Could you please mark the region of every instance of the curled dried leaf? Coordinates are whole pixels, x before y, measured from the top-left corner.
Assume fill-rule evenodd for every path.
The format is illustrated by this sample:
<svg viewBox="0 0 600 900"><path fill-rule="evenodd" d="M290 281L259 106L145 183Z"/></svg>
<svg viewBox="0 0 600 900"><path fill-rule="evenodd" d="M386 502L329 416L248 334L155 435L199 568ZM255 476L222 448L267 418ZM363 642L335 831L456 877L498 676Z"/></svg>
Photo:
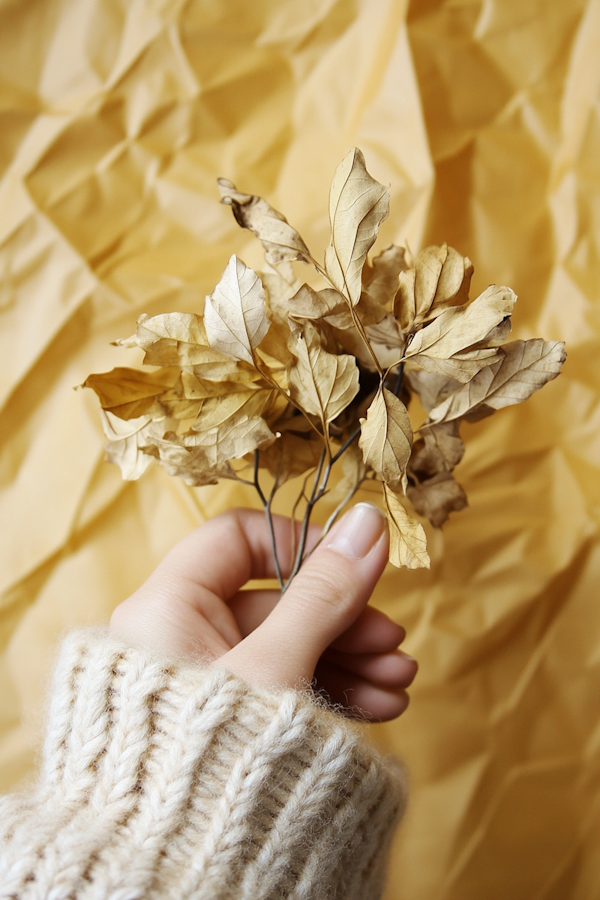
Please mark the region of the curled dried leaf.
<svg viewBox="0 0 600 900"><path fill-rule="evenodd" d="M406 470L412 447L412 430L407 408L388 388L380 387L367 412L366 418L361 420L361 434L358 443L362 451L364 462L373 469L380 478L393 489L403 489L406 482Z"/></svg>
<svg viewBox="0 0 600 900"><path fill-rule="evenodd" d="M205 300L204 323L209 344L212 348L229 357L250 363L254 363L254 351L268 331L270 324L266 311L265 294L262 284L255 272L249 268L233 254L221 278L210 297Z"/></svg>
<svg viewBox="0 0 600 900"><path fill-rule="evenodd" d="M337 169L331 186L329 208L331 227L331 241L325 256L325 269L332 284L354 305L358 304L362 288L362 270L369 251L376 239L380 224L389 214L389 190L372 178L367 171L363 154L356 148L346 158Z"/></svg>
<svg viewBox="0 0 600 900"><path fill-rule="evenodd" d="M422 526L410 517L401 501L397 496L388 486L384 484L384 498L389 530L390 548L390 562L397 567L406 567L410 569L423 568L430 568L430 561L426 547L426 537Z"/></svg>
<svg viewBox="0 0 600 900"><path fill-rule="evenodd" d="M107 411L101 411L101 419L104 432L108 441L105 450L106 460L119 466L123 480L129 481L138 480L152 462L153 457L144 452L144 448L153 443L157 433L156 424L149 415L126 421Z"/></svg>
<svg viewBox="0 0 600 900"><path fill-rule="evenodd" d="M231 181L220 177L217 181L221 197L221 202L231 206L235 219L241 227L251 230L263 244L266 260L272 265L298 260L311 263L312 259L310 252L297 230L290 225L285 216L275 209L265 200L258 196L240 192Z"/></svg>

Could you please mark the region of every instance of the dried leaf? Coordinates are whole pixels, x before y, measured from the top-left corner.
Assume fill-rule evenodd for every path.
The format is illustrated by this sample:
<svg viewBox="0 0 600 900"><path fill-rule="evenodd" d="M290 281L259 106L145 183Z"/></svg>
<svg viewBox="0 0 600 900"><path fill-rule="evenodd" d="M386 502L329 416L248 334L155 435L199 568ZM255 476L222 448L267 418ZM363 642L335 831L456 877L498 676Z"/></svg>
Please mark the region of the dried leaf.
<svg viewBox="0 0 600 900"><path fill-rule="evenodd" d="M416 485L408 487L407 492L408 497L417 513L427 518L434 527L439 528L447 521L450 512L462 510L468 505L467 497L461 485L457 483L450 472L440 472L429 479Z"/></svg>
<svg viewBox="0 0 600 900"><path fill-rule="evenodd" d="M341 464L342 476L335 486L329 494L329 501L333 504L338 504L345 500L349 500L362 483L368 471L368 469L363 459L363 455L361 450L356 442L349 446L341 458Z"/></svg>
<svg viewBox="0 0 600 900"><path fill-rule="evenodd" d="M382 368L385 369L396 364L402 357L406 341L405 337L401 332L397 322L391 313L386 313L380 322L366 326L365 331Z"/></svg>
<svg viewBox="0 0 600 900"><path fill-rule="evenodd" d="M290 392L293 399L307 414L317 416L323 424L324 428L344 410L357 394L359 389L359 372L354 357L346 355L335 355L323 349L318 331L311 323L307 322L302 325L297 325L294 332L290 334L289 347L295 359L288 372Z"/></svg>
<svg viewBox="0 0 600 900"><path fill-rule="evenodd" d="M430 568L430 561L426 547L426 537L422 526L411 518L400 500L388 486L384 484L384 496L389 529L390 549L390 562L397 567L406 567L410 569L423 568Z"/></svg>
<svg viewBox="0 0 600 900"><path fill-rule="evenodd" d="M346 299L337 290L329 288L317 291L307 284L302 284L298 290L288 302L288 312L294 319L301 320L307 319L313 321L328 317L342 316L344 322L353 323Z"/></svg>
<svg viewBox="0 0 600 900"><path fill-rule="evenodd" d="M242 413L234 416L230 416L221 423L201 432L192 432L179 436L168 433L172 443L194 451L196 464L200 465L203 457L208 468L220 467L231 459L238 459L253 451L266 445L276 438L265 421L257 416L249 416ZM160 459L166 459L163 448Z"/></svg>
<svg viewBox="0 0 600 900"><path fill-rule="evenodd" d="M195 314L174 312L150 317L144 314L138 318L136 332L132 337L114 342L117 346L132 347L137 346L145 351L144 364L159 366L188 366L206 363L229 362L222 354L210 347L204 326L202 317Z"/></svg>
<svg viewBox="0 0 600 900"><path fill-rule="evenodd" d="M214 349L231 358L253 363L254 359L254 351L268 331L270 323L267 317L264 289L258 276L233 254L220 281L206 301L204 315L204 323L209 344Z"/></svg>
<svg viewBox="0 0 600 900"><path fill-rule="evenodd" d="M184 396L191 400L202 400L214 397L221 397L236 393L244 393L252 389L257 390L270 387L257 370L239 370L234 373L238 376L236 380L223 380L207 379L196 373L202 367L195 367L191 372L187 370L182 372L182 384Z"/></svg>
<svg viewBox="0 0 600 900"><path fill-rule="evenodd" d="M314 431L310 435L302 436L290 431L284 431L277 439L261 452L260 457L261 466L265 466L274 478L278 487L291 478L303 474L318 465L323 449L323 442L315 436Z"/></svg>
<svg viewBox="0 0 600 900"><path fill-rule="evenodd" d="M491 285L480 296L467 306L451 307L445 310L429 324L416 333L406 351L406 358L414 358L418 355L446 359L467 350L485 339L488 334L507 317L511 315L517 297L510 288ZM475 350L474 354L483 354L478 358L485 358L486 350Z"/></svg>
<svg viewBox="0 0 600 900"><path fill-rule="evenodd" d="M411 330L449 305L456 306L465 304L468 300L468 293L473 270L471 261L446 244L439 246L430 246L421 251L416 258L415 267L412 273L406 272L400 276L398 293L395 302L395 314L405 331Z"/></svg>
<svg viewBox="0 0 600 900"><path fill-rule="evenodd" d="M230 420L237 422L243 417L248 420L258 417L266 417L276 395L275 391L271 388L241 392L238 392L209 399L205 401L192 427L193 432L201 432L220 427ZM235 454L236 458L241 457L244 453Z"/></svg>
<svg viewBox="0 0 600 900"><path fill-rule="evenodd" d="M412 446L412 430L407 409L401 401L390 391L380 386L367 412L366 418L361 420L361 434L359 440L359 445L363 453L364 461L393 489L402 489L406 482L406 469Z"/></svg>
<svg viewBox="0 0 600 900"><path fill-rule="evenodd" d="M232 207L232 211L236 220L241 227L251 230L261 241L265 250L265 258L272 265L277 265L283 262L298 260L312 263L311 253L297 231L290 225L285 217L262 198L258 196L239 192L231 181L220 177L217 181L221 197L221 202Z"/></svg>
<svg viewBox="0 0 600 900"><path fill-rule="evenodd" d="M461 382L443 375L410 367L406 365L404 372L404 377L411 389L418 395L424 410L428 412L444 400L448 395L461 387Z"/></svg>
<svg viewBox="0 0 600 900"><path fill-rule="evenodd" d="M235 478L235 473L228 461L220 466L208 466L206 455L203 448L189 449L180 445L167 440L159 441L155 450L157 459L170 475L180 477L191 486L216 485L221 478Z"/></svg>
<svg viewBox="0 0 600 900"><path fill-rule="evenodd" d="M429 422L443 422L463 417L470 421L481 418L497 409L521 402L529 397L546 383L557 376L566 357L563 342L545 342L541 338L525 341L514 341L504 346L505 355L501 361L480 371L471 382L449 396L430 412Z"/></svg>
<svg viewBox="0 0 600 900"><path fill-rule="evenodd" d="M389 210L389 191L370 176L366 169L363 153L355 148L337 168L331 187L329 207L331 227L331 242L325 254L325 269L333 285L355 306L359 301L362 287L362 270L369 251L376 239L381 222L387 217Z"/></svg>
<svg viewBox="0 0 600 900"><path fill-rule="evenodd" d="M408 469L409 474L414 474L419 482L427 479L441 472L451 472L461 460L465 451L465 447L459 433L460 423L457 419L452 421L426 427L422 429L420 439L414 443Z"/></svg>
<svg viewBox="0 0 600 900"><path fill-rule="evenodd" d="M142 448L148 445L156 431L156 425L150 416L142 416L136 419L125 421L109 412L101 411L101 419L104 432L109 441L105 449L105 454L107 461L117 464L121 471L122 478L129 481L138 479L152 462L153 457L145 453Z"/></svg>
<svg viewBox="0 0 600 900"><path fill-rule="evenodd" d="M179 370L175 368L164 368L155 372L146 372L124 367L117 367L107 373L91 374L81 386L93 389L99 398L102 408L125 420L135 419L147 413L160 395L172 388L179 378Z"/></svg>
<svg viewBox="0 0 600 900"><path fill-rule="evenodd" d="M177 420L179 428L181 423L187 421L193 422L197 417L205 401L201 399L191 399L185 395L182 379L179 379L172 389L162 394L157 400L157 405L162 412L163 416Z"/></svg>
<svg viewBox="0 0 600 900"><path fill-rule="evenodd" d="M370 265L366 263L363 270L363 290L379 305L390 310L399 286L399 276L401 272L408 268L405 249L395 245L391 245L373 258Z"/></svg>
<svg viewBox="0 0 600 900"><path fill-rule="evenodd" d="M238 383L243 386L254 380L260 380L262 376L254 367L245 362L228 359L220 354L221 360L196 364L192 368L193 373L200 379L217 384L222 383Z"/></svg>
<svg viewBox="0 0 600 900"><path fill-rule="evenodd" d="M260 277L266 292L266 300L271 321L275 323L286 325L289 312L289 302L301 286L301 282L294 276L289 281L282 276L280 269L270 269L262 270Z"/></svg>
<svg viewBox="0 0 600 900"><path fill-rule="evenodd" d="M458 353L448 359L438 358L424 353L416 356L409 362L409 366L416 365L425 370L446 380L451 379L464 384L468 382L480 371L485 367L496 363L504 356L502 348L488 348Z"/></svg>

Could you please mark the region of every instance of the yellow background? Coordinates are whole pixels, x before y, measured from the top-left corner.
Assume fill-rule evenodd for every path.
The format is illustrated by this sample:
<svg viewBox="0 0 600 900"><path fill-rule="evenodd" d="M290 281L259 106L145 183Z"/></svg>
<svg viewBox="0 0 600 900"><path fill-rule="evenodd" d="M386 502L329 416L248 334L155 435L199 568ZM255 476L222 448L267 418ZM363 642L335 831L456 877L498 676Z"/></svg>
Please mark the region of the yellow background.
<svg viewBox="0 0 600 900"><path fill-rule="evenodd" d="M0 4L0 784L4 789L24 779L32 769L49 663L60 632L76 623L102 621L188 529L230 503L253 501L228 485L194 491L154 467L138 483L122 484L118 470L102 461L102 437L95 398L72 390L88 373L141 362L138 354L109 346L109 341L132 333L137 314L195 308L218 279L231 251L259 265L260 249L218 202L215 177L224 176L282 208L318 255L327 243L327 191L335 167L354 144L362 148L373 176L392 185L392 211L380 244L407 241L413 250L444 239L474 260L476 290L492 282L510 284L518 294L514 335L566 340L569 356L563 375L526 403L465 429L467 454L457 473L471 504L431 539L432 571L389 571L378 590L376 602L409 627L408 647L422 663L409 710L400 721L372 729L381 746L404 755L412 773L412 805L394 849L387 900L589 900L600 895L600 624L598 519L600 515L600 313L600 3L595 0L414 0L307 0L4 0Z"/></svg>

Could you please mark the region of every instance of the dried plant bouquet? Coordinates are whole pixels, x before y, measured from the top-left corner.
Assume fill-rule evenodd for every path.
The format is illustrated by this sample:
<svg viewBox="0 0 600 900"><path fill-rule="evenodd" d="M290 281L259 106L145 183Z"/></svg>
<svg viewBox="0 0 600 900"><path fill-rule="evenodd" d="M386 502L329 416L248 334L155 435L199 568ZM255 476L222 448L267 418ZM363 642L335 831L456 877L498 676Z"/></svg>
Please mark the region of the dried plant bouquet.
<svg viewBox="0 0 600 900"><path fill-rule="evenodd" d="M492 285L473 301L468 297L473 268L470 260L446 245L426 247L413 259L405 249L392 245L369 261L368 254L389 211L389 191L368 174L362 152L355 148L338 167L332 183L329 204L331 235L323 266L315 260L299 233L264 198L239 192L233 183L219 178L222 203L229 204L239 225L252 231L264 246L266 265L260 276L233 255L202 313L175 313L139 318L135 335L116 344L142 348L148 371L124 368L89 376L85 382L100 398L109 460L119 465L124 479L138 479L153 459L191 485L208 485L229 478L255 487L269 522L276 569L283 590L306 558L306 534L313 508L328 491L332 468L339 464L343 474L335 489L337 503L324 529L325 534L365 480L379 482L390 531L390 562L411 568L429 566L425 532L413 512L440 528L450 513L468 505L464 490L451 474L465 452L459 427L526 399L558 374L565 359L564 344L539 339L508 341L516 295L510 288ZM271 518L274 495L285 482L299 476L299 494L290 515L303 521L291 576L284 582L279 566ZM294 260L314 266L325 284L318 290L296 279ZM416 393L427 416L414 433L407 407ZM259 481L263 469L270 474L268 491Z"/></svg>

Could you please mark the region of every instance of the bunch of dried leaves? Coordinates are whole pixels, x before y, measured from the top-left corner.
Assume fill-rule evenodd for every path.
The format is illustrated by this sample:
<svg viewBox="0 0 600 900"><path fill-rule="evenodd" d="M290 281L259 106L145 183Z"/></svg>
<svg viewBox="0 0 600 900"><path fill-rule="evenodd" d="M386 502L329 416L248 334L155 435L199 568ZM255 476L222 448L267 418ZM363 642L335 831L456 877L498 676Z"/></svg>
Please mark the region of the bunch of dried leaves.
<svg viewBox="0 0 600 900"><path fill-rule="evenodd" d="M389 191L368 174L362 152L356 148L335 172L330 194L331 237L322 267L285 217L262 198L240 192L230 181L219 179L222 203L229 204L239 225L252 231L263 244L267 266L259 276L233 255L201 314L176 313L139 318L135 335L117 344L143 349L150 372L118 367L109 373L90 375L84 384L99 396L108 443L107 458L120 466L124 479L137 479L153 459L192 485L213 484L224 477L255 486L271 526L272 501L278 489L291 478L303 476L292 518L300 515L303 525L295 556L294 576L305 557L306 532L314 505L327 493L332 467L339 461L344 474L335 490L338 503L326 526L327 531L365 480L380 482L390 531L390 561L397 566L428 567L425 532L409 508L439 528L451 512L467 505L466 493L451 474L465 452L460 430L462 421L472 422L525 399L558 374L565 358L564 344L539 339L507 341L516 296L510 288L492 285L473 301L468 297L473 268L470 260L446 245L426 247L413 260L405 249L392 245L369 261L368 256L389 209ZM291 262L301 261L315 267L326 283L319 291L298 280ZM407 407L415 393L428 417L413 434ZM270 475L271 491L263 492L258 475L265 468Z"/></svg>

